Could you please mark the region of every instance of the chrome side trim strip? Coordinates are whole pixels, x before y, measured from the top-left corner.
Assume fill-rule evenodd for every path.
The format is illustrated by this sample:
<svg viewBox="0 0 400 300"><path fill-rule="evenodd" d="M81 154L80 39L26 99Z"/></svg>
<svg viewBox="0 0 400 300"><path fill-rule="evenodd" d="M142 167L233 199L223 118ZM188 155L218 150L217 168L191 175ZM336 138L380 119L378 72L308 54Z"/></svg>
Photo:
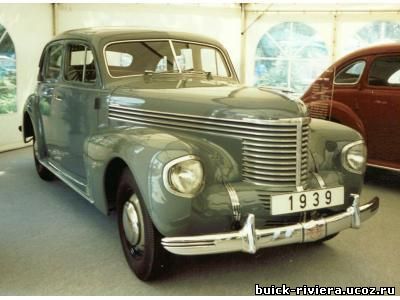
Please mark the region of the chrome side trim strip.
<svg viewBox="0 0 400 300"><path fill-rule="evenodd" d="M193 122L193 120L214 121L210 124L222 123L226 124L226 122L243 123L249 124L250 123L257 125L280 125L287 126L291 124L297 124L299 119L304 119L304 124L308 124L312 119L309 117L292 118L271 120L247 119L242 119L240 120L236 119L220 118L208 116L209 117L195 115L176 113L156 111L152 110L122 106L118 104L112 104L108 105L110 110L114 109L122 111L122 113L129 111L152 114L160 117L164 117L169 116L175 119L180 118L187 118L188 120Z"/></svg>
<svg viewBox="0 0 400 300"><path fill-rule="evenodd" d="M83 187L85 187L87 186L83 183L77 180L71 176L66 173L62 171L51 162L49 161L46 163L50 166L56 171L60 173L64 176L69 180L72 181L77 184Z"/></svg>
<svg viewBox="0 0 400 300"><path fill-rule="evenodd" d="M235 221L240 222L241 216L241 211L239 198L234 188L229 183L225 183L225 186L226 188L231 202L233 214L233 217Z"/></svg>
<svg viewBox="0 0 400 300"><path fill-rule="evenodd" d="M388 167L378 165L374 164L367 163L369 164L366 164L370 167L372 167L382 169L393 171L398 172L400 172L400 167L399 169Z"/></svg>
<svg viewBox="0 0 400 300"><path fill-rule="evenodd" d="M63 182L93 205L95 201L91 199L89 195L86 194L82 191L77 188L72 182L72 181L77 183L83 186L83 187L87 187L85 184L81 183L63 172L53 164L50 162L42 161L41 159L40 163L44 165L47 168L57 177Z"/></svg>

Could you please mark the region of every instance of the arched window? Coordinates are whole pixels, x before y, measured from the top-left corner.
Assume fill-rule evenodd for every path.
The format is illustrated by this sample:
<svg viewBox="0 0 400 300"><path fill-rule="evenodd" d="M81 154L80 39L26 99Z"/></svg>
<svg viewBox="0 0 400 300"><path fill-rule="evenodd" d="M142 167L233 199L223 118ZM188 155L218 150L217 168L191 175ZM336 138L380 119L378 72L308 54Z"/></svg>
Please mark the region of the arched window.
<svg viewBox="0 0 400 300"><path fill-rule="evenodd" d="M284 22L272 27L264 34L259 42L256 50L255 69L255 85L260 86L270 86L288 89L301 94L326 67L329 61L328 56L328 51L325 43L317 34L313 28L303 23L297 22Z"/></svg>
<svg viewBox="0 0 400 300"><path fill-rule="evenodd" d="M395 22L387 21L376 21L367 24L362 27L352 36L348 39L344 46L344 52L347 53L357 49L365 47L373 44L393 42L400 42L400 24Z"/></svg>
<svg viewBox="0 0 400 300"><path fill-rule="evenodd" d="M15 112L17 111L16 96L16 59L15 50L13 42L6 29L0 24L0 114L5 114Z"/></svg>

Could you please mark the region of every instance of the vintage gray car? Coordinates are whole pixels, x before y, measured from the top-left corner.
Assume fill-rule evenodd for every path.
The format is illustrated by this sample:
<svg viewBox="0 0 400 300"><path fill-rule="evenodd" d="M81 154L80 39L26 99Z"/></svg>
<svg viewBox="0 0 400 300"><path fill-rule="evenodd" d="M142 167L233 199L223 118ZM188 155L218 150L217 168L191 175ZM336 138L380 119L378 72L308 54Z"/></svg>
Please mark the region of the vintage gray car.
<svg viewBox="0 0 400 300"><path fill-rule="evenodd" d="M22 131L25 143L33 139L35 164L39 176L45 180L59 178L105 214L116 210L122 248L130 267L141 280L149 280L162 270L169 252L182 255L195 255L241 251L253 253L262 248L288 244L328 240L346 228L358 228L360 223L377 212L379 205L378 197L362 204L359 195L362 187L367 151L359 133L345 126L310 118L304 104L271 90L240 85L228 54L221 44L211 39L193 34L121 28L93 28L68 31L56 37L46 45L41 58L37 89L27 100L23 113Z"/></svg>

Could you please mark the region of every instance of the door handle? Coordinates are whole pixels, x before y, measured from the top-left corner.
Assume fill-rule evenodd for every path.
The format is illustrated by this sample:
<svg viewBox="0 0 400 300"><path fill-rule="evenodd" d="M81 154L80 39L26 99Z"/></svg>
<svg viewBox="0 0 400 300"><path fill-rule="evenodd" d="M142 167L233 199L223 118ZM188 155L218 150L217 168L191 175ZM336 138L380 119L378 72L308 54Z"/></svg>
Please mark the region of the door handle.
<svg viewBox="0 0 400 300"><path fill-rule="evenodd" d="M382 100L375 100L374 103L379 104L384 104L382 105L387 104L387 101L383 100Z"/></svg>

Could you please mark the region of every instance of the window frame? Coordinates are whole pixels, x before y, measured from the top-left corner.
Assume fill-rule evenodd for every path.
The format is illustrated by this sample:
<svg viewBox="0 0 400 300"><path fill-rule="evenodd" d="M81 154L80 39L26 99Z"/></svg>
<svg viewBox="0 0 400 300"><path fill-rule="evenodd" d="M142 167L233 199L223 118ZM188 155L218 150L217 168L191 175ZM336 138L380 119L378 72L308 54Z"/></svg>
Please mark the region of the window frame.
<svg viewBox="0 0 400 300"><path fill-rule="evenodd" d="M62 77L62 81L67 84L73 85L78 84L76 85L87 86L99 86L101 83L101 81L99 69L99 65L97 61L97 57L94 48L87 41L83 40L74 40L70 39L72 40L65 40L64 45L63 66ZM96 82L74 81L66 79L65 74L67 61L68 47L72 45L71 44L77 45L81 45L85 47L86 47L86 52L88 49L92 52L93 60L96 72ZM85 62L85 67L86 65L86 60Z"/></svg>
<svg viewBox="0 0 400 300"><path fill-rule="evenodd" d="M54 41L48 44L43 52L43 55L41 60L40 61L40 71L39 69L40 78L38 78L38 81L45 83L55 83L59 81L62 76L63 72L64 59L65 53L65 45L64 41L61 41L57 40L59 41ZM60 72L57 78L46 78L46 68L50 58L50 50L53 46L57 46L55 45L60 45L62 46L61 59Z"/></svg>
<svg viewBox="0 0 400 300"><path fill-rule="evenodd" d="M367 65L368 63L366 59L364 58L358 58L348 62L341 67L340 68L338 72L335 72L333 83L336 86L354 86L360 83L361 79L365 73L367 69ZM354 65L360 62L364 62L364 66L362 71L359 75L356 81L351 83L340 83L336 82L336 79L341 72L348 67L352 65ZM368 70L369 72L369 67Z"/></svg>
<svg viewBox="0 0 400 300"><path fill-rule="evenodd" d="M212 76L214 77L239 81L237 77L236 73L233 68L232 64L229 58L221 48L215 45L207 43L198 42L187 40L172 39L166 38L159 39L139 39L119 40L110 42L105 44L103 48L103 59L105 64L105 68L109 77L115 79L143 76L145 74L138 74L118 76L114 76L110 73L107 60L106 53L106 48L113 44L127 43L136 42L148 42L165 41L173 44L173 42L189 43L206 46L213 48L220 52L225 60L230 76L225 77L217 76ZM179 65L176 59L175 47L172 47L172 51L174 56L175 64ZM176 74L182 74L181 72Z"/></svg>

